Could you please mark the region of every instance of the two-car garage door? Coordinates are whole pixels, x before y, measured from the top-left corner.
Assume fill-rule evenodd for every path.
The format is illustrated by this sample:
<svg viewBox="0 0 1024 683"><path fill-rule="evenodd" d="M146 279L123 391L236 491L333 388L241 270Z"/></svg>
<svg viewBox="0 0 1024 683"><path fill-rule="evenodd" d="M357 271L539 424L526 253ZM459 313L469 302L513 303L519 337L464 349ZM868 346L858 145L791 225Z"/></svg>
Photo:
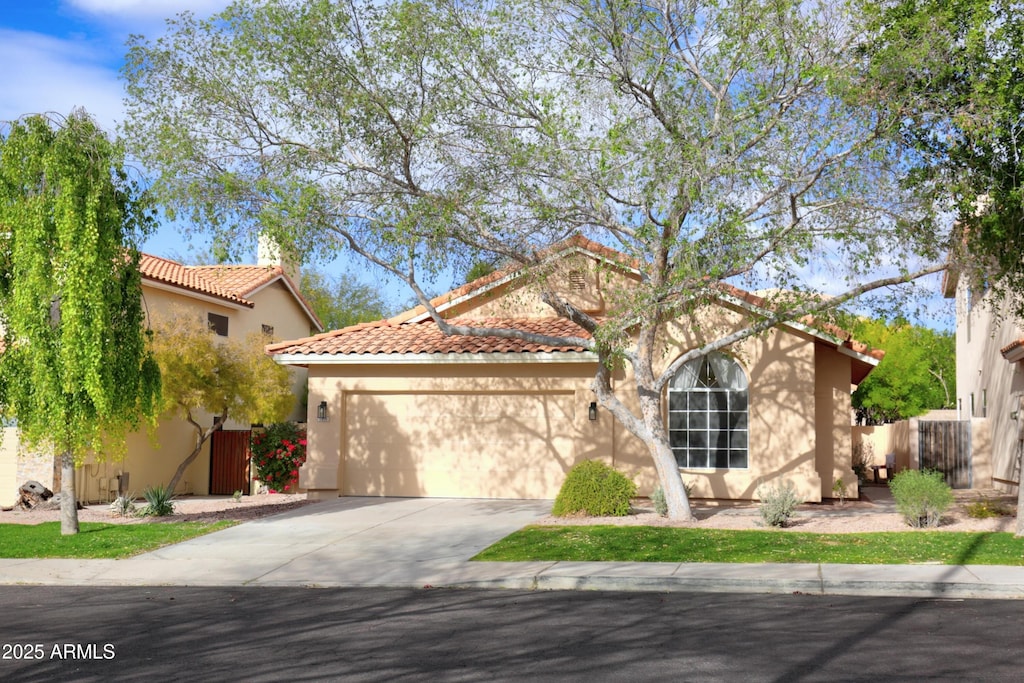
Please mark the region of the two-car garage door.
<svg viewBox="0 0 1024 683"><path fill-rule="evenodd" d="M432 393L370 392L344 395L344 429L338 485L343 495L494 498L554 498L573 462L574 401L572 392L513 393L501 392Z"/></svg>

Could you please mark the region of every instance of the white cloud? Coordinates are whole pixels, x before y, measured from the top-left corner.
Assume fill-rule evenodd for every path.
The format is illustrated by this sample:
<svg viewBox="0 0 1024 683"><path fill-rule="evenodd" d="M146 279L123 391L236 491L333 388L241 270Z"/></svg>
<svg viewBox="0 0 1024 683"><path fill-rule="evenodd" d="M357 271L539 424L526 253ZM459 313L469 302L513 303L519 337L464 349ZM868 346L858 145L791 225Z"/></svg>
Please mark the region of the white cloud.
<svg viewBox="0 0 1024 683"><path fill-rule="evenodd" d="M219 11L229 4L229 0L67 0L67 4L85 13L102 17L126 19L133 18L167 18L187 10L193 11L197 16L206 16Z"/></svg>
<svg viewBox="0 0 1024 683"><path fill-rule="evenodd" d="M123 89L116 70L107 63L109 56L106 50L91 43L64 40L38 34L0 29L0 120L10 120L29 113L55 112L66 115L75 107L84 107L106 129L112 131L116 122L123 118Z"/></svg>

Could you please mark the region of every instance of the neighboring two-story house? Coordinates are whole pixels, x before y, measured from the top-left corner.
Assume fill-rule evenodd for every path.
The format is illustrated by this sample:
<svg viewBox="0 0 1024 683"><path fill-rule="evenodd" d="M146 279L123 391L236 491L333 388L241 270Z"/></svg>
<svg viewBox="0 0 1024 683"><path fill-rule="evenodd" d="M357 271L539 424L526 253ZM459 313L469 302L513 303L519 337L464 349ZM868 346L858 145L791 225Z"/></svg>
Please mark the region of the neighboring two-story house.
<svg viewBox="0 0 1024 683"><path fill-rule="evenodd" d="M243 337L254 332L265 334L269 341L305 336L323 329L317 317L298 290L297 283L288 273L289 268L266 249L261 250L257 265L188 266L144 253L140 264L144 309L150 320L184 310L206 319L215 333L229 337ZM152 439L145 429L129 436L126 455L120 459L91 461L78 469L75 490L80 501L108 500L118 489L139 494L150 485L167 484L178 465L193 448L195 430L180 418L162 418ZM232 465L230 472L219 472L211 456L211 449L235 451L224 456L239 462L237 450L246 446L249 425L230 424L189 468L177 490L181 493L230 493L239 488L248 493L248 486L238 480L244 474ZM16 428L6 428L0 456L0 504L8 505L16 498L18 485L32 478L50 487L54 485L53 455L19 452ZM291 419L303 420L305 415L306 370L296 367L293 372L296 401Z"/></svg>

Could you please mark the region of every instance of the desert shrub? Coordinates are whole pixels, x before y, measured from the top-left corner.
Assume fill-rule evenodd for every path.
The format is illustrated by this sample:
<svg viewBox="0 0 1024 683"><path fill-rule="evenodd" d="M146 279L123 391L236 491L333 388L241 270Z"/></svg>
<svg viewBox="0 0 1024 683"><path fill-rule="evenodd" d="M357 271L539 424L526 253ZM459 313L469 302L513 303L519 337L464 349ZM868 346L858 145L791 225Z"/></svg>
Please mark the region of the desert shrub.
<svg viewBox="0 0 1024 683"><path fill-rule="evenodd" d="M636 486L628 477L599 461L589 460L577 464L570 470L555 500L552 512L554 516L565 516L581 512L591 516L625 516L630 511L630 499L636 495Z"/></svg>
<svg viewBox="0 0 1024 683"><path fill-rule="evenodd" d="M174 505L172 501L173 496L170 490L166 487L158 485L148 487L143 493L143 497L148 503L139 513L143 516L164 516L173 514L174 510Z"/></svg>
<svg viewBox="0 0 1024 683"><path fill-rule="evenodd" d="M656 513L661 516L667 516L668 512L668 506L663 489L660 484L653 490L650 498ZM687 497L692 497L692 493L697 483L692 481L688 483L684 481L683 484Z"/></svg>
<svg viewBox="0 0 1024 683"><path fill-rule="evenodd" d="M764 485L758 487L757 494L761 501L759 506L761 517L766 524L773 527L786 527L796 508L803 502L797 493L792 483L787 481L784 486Z"/></svg>
<svg viewBox="0 0 1024 683"><path fill-rule="evenodd" d="M982 500L969 503L966 507L968 516L975 519L982 519L1006 516L1012 516L1014 512L1013 508L1005 502L983 498Z"/></svg>
<svg viewBox="0 0 1024 683"><path fill-rule="evenodd" d="M952 490L945 482L941 472L930 470L906 470L896 475L889 484L897 509L911 528L938 527L942 515L954 501Z"/></svg>
<svg viewBox="0 0 1024 683"><path fill-rule="evenodd" d="M137 514L137 507L134 501L134 495L120 495L110 504L109 508L112 513L122 517L129 517Z"/></svg>
<svg viewBox="0 0 1024 683"><path fill-rule="evenodd" d="M857 477L859 482L865 482L867 478L867 471L871 462L873 461L873 445L869 442L860 442L854 446L853 451L851 468Z"/></svg>
<svg viewBox="0 0 1024 683"><path fill-rule="evenodd" d="M250 446L252 462L256 469L256 478L266 484L269 493L286 492L293 492L298 489L299 469L306 460L306 427L290 422L267 425L263 430L253 430Z"/></svg>

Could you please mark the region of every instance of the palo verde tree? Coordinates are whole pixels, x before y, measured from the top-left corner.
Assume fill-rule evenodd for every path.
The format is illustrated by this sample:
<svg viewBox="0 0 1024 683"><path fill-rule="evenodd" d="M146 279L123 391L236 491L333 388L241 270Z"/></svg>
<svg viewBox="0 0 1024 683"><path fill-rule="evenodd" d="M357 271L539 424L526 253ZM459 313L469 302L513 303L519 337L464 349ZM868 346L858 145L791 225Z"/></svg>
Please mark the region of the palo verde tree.
<svg viewBox="0 0 1024 683"><path fill-rule="evenodd" d="M249 423L274 423L285 419L294 402L289 371L272 360L264 353L265 337L256 333L240 339L219 337L209 327L207 322L196 316L183 313L154 322L153 348L164 382L161 412L183 418L194 430L195 437L192 449L180 463L166 487L171 496L187 468L201 453L204 445L229 419ZM205 413L212 414L212 421L205 425Z"/></svg>
<svg viewBox="0 0 1024 683"><path fill-rule="evenodd" d="M52 447L61 455L61 534L77 534L78 521L74 487L75 465L91 451L98 454L106 447L123 447L123 435L146 414L152 415L159 388L159 372L151 356L144 333L137 242L150 221L138 187L124 173L122 148L110 140L84 111L75 111L64 120L33 115L6 125L0 136L0 222L3 268L0 277L0 314L4 345L0 360L0 400L6 413L16 419L22 440L29 446Z"/></svg>
<svg viewBox="0 0 1024 683"><path fill-rule="evenodd" d="M853 48L866 38L860 22L842 3L784 0L717 3L559 0L351 2L243 0L207 21L181 14L159 40L134 39L127 59L128 117L125 130L133 149L158 176L154 188L168 207L227 235L226 244L262 229L305 254L349 249L403 279L447 334L500 336L592 350L600 359L592 387L600 403L650 449L673 518L693 517L665 427L662 395L675 372L687 361L878 288L907 282L941 269L942 236L933 229L931 209L901 186L903 163L897 131L901 91L879 89ZM530 274L554 314L571 320L588 334L559 339L511 329L453 326L430 307L422 285L439 272L461 272L480 259L517 265ZM548 287L545 248L576 233L617 249L640 278L636 288L617 294L613 314L597 320ZM736 330L696 329L701 343L665 364L659 358L666 321L684 316L701 329L699 312L716 301L726 283L789 291ZM629 365L636 411L612 390L612 372ZM823 280L840 289L818 297Z"/></svg>

